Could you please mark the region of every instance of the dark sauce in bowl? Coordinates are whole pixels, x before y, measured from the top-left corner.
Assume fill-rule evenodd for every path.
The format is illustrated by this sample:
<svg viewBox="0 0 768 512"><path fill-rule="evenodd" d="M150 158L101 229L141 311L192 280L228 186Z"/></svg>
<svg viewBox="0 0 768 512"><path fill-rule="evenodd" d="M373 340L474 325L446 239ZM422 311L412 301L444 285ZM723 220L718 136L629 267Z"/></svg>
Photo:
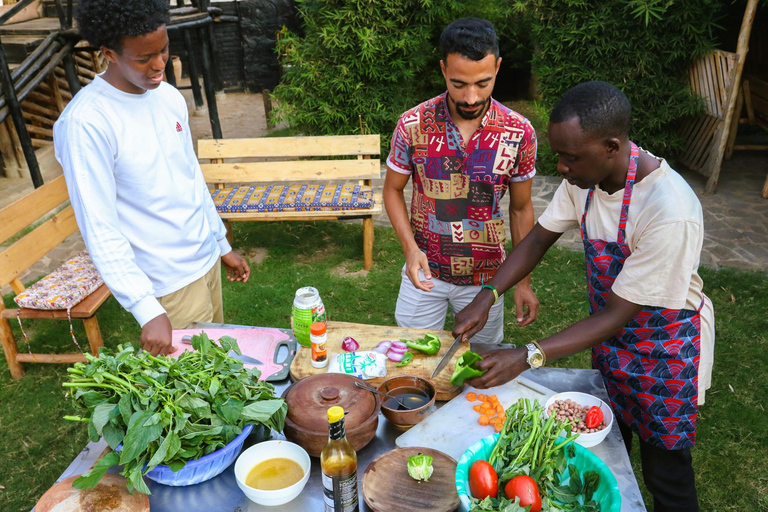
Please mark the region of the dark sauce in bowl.
<svg viewBox="0 0 768 512"><path fill-rule="evenodd" d="M419 408L427 404L431 400L426 391L413 387L399 387L391 390L387 393L397 398L407 407L403 407L395 398L386 398L383 403L383 407L394 410L411 410Z"/></svg>

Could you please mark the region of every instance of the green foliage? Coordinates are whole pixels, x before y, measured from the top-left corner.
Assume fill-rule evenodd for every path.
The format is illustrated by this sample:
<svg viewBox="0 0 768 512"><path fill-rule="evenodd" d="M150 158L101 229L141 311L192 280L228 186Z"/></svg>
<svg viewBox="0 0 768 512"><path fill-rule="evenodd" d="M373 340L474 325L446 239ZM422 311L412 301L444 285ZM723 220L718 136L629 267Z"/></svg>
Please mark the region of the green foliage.
<svg viewBox="0 0 768 512"><path fill-rule="evenodd" d="M444 0L390 0L349 2L340 0L296 0L303 24L303 37L284 29L280 33L278 48L285 75L274 93L279 101L274 111L275 119L284 121L304 132L314 134L347 134L363 132L387 134L393 130L395 121L402 112L426 99L421 94L429 80L428 65L439 61L437 50L430 41L434 20L447 12L448 2Z"/></svg>
<svg viewBox="0 0 768 512"><path fill-rule="evenodd" d="M692 61L713 49L714 30L723 5L719 0L606 0L599 2L583 0L517 0L518 6L528 14L532 40L536 48L532 64L544 105L549 111L566 91L573 86L589 80L602 80L610 82L623 90L633 104L632 140L655 154L671 158L682 148L682 140L674 131L680 118L702 112L703 104L689 89L687 71ZM539 166L545 173L554 174L556 161L551 155ZM539 138L544 140L545 134L539 133Z"/></svg>
<svg viewBox="0 0 768 512"><path fill-rule="evenodd" d="M310 134L380 133L385 149L397 120L403 112L443 91L445 85L439 70L439 34L452 20L467 16L483 17L495 24L500 38L504 67L527 67L530 57L527 34L521 18L506 0L370 0L366 1L322 0L297 0L296 4L303 22L303 35L284 29L279 34L278 51L285 74L273 93L278 101L271 120L286 122L299 131Z"/></svg>

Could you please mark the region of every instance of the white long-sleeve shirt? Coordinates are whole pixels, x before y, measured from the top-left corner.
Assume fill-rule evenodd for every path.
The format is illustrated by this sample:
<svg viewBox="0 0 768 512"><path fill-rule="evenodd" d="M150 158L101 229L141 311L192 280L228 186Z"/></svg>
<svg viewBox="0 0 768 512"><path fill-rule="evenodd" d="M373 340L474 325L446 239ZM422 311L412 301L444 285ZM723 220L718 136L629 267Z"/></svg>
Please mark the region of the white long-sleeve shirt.
<svg viewBox="0 0 768 512"><path fill-rule="evenodd" d="M188 110L183 96L173 87L165 83L142 94L132 94L121 91L98 76L75 96L54 126L55 155L63 168L71 202L81 232L92 259L107 285L122 306L133 314L141 326L166 312L156 299L178 290L200 278L212 267L218 258L232 250L226 239L226 230L216 211L195 154L188 122Z"/></svg>

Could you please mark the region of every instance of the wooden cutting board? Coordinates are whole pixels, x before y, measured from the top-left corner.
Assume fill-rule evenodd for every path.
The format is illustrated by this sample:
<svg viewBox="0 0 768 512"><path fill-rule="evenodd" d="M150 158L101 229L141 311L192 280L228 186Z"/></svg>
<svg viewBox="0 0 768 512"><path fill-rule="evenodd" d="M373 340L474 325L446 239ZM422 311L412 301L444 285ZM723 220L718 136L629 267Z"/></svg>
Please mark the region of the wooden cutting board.
<svg viewBox="0 0 768 512"><path fill-rule="evenodd" d="M366 383L376 387L387 378L404 375L413 375L429 379L443 354L447 352L454 339L449 331L426 330L329 321L327 325L327 345L329 357L342 352L341 344L345 337L351 336L359 343L361 351L374 349L382 340L398 340L402 338L415 340L423 337L428 331L440 337L441 350L436 355L428 355L413 350L414 360L405 367L396 367L394 362L387 360L387 373L385 377L367 380ZM469 349L469 343L463 343L443 370L431 381L436 389L436 400L441 401L449 400L459 394L462 389L450 384L450 378L455 368L456 362L461 355ZM327 372L327 368L314 368L311 364L311 350L300 346L290 366L290 376L295 381L315 374Z"/></svg>
<svg viewBox="0 0 768 512"><path fill-rule="evenodd" d="M362 478L362 488L364 500L374 512L453 512L460 504L455 482L456 460L439 451L422 447L396 449L382 455L369 464ZM427 482L414 480L407 472L408 458L420 453L433 457L433 473Z"/></svg>

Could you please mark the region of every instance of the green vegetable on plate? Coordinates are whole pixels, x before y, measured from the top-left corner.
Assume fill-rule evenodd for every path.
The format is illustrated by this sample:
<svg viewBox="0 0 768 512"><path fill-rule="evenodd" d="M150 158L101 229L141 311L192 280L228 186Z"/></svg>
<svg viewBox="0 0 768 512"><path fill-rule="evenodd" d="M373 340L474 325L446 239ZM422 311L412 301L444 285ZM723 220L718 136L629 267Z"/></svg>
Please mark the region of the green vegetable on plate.
<svg viewBox="0 0 768 512"><path fill-rule="evenodd" d="M418 455L409 457L407 465L407 470L409 475L416 480L428 482L429 478L433 472L432 461L433 463L433 457L419 453Z"/></svg>

